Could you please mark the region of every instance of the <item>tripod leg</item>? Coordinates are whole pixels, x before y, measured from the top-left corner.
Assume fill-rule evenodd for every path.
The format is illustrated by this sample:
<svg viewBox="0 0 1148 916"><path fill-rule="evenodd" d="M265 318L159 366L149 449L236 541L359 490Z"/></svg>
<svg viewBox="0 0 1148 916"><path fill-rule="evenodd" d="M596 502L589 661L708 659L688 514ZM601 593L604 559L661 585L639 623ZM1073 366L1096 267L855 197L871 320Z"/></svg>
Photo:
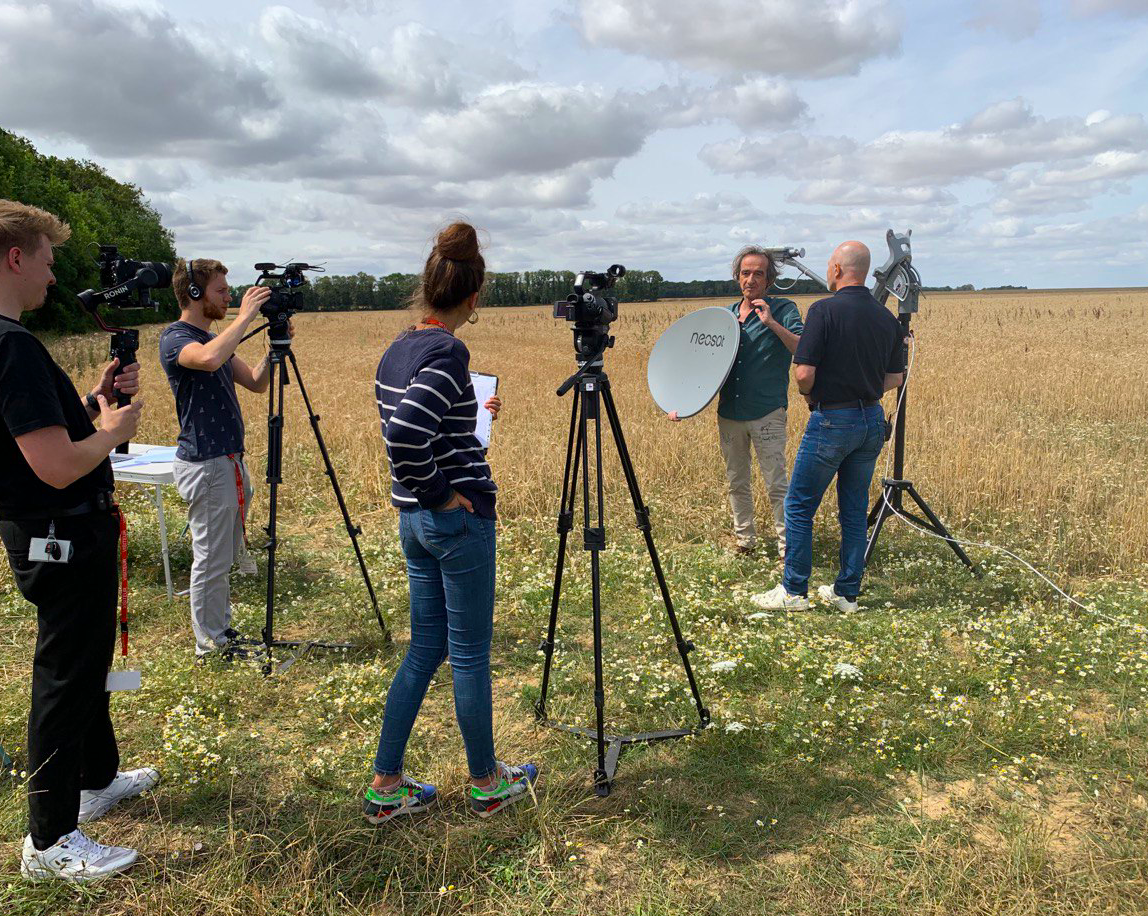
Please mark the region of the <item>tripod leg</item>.
<svg viewBox="0 0 1148 916"><path fill-rule="evenodd" d="M390 635L382 615L377 598L358 539L363 529L353 523L341 490L326 446L319 427L320 416L315 413L306 390L296 358L293 351L287 350L287 354L302 396L327 474L333 489L345 526L353 547L364 583L380 628L385 638L389 640Z"/></svg>
<svg viewBox="0 0 1148 916"><path fill-rule="evenodd" d="M272 646L274 639L274 606L277 539L277 506L278 488L282 478L282 448L284 388L286 375L280 356L272 349L269 367L268 446L266 480L269 486L269 510L267 555L268 559L267 570L265 624L262 634L263 645L266 653L262 672L266 676L270 674L272 666Z"/></svg>
<svg viewBox="0 0 1148 916"><path fill-rule="evenodd" d="M535 706L536 719L545 721L547 716L545 707L549 684L567 541L569 533L573 526L573 508L579 458L584 447L584 439L576 439L580 401L577 395L572 398L572 408L562 487L562 492L557 524L557 530L559 535L550 613L546 637L540 647L544 654L544 659L539 698Z"/></svg>
<svg viewBox="0 0 1148 916"><path fill-rule="evenodd" d="M882 509L884 505L884 500L879 498L870 509L867 517L866 528L872 528L877 521Z"/></svg>
<svg viewBox="0 0 1148 916"><path fill-rule="evenodd" d="M643 502L636 473L628 450L608 379L602 379L602 385L605 408L635 511L637 527L642 531L661 595L697 710L701 728L710 722L710 713L704 705L688 655L695 646L683 636L653 538L649 509Z"/></svg>
<svg viewBox="0 0 1148 916"><path fill-rule="evenodd" d="M882 497L874 506L869 517L869 524L870 530L863 562L867 568L876 546L882 527L892 513L891 505L894 495L886 484L882 490Z"/></svg>
<svg viewBox="0 0 1148 916"><path fill-rule="evenodd" d="M945 526L911 484L906 488L914 501L936 529L937 533L943 537L958 557L970 570L976 578L981 578L982 574L979 568L972 562L959 543L954 540Z"/></svg>
<svg viewBox="0 0 1148 916"><path fill-rule="evenodd" d="M590 528L589 482L588 471L589 458L586 454L583 466L584 514L585 548L591 552L591 571L595 685L594 700L596 715L597 757L598 766L594 776L595 792L602 797L610 795L611 783L606 766L606 742L604 722L604 679L602 655L602 631L600 565L600 551L605 545L601 418L597 380L584 380L580 386L583 405L580 426L580 435L588 447L587 420L593 418L595 427L596 527Z"/></svg>

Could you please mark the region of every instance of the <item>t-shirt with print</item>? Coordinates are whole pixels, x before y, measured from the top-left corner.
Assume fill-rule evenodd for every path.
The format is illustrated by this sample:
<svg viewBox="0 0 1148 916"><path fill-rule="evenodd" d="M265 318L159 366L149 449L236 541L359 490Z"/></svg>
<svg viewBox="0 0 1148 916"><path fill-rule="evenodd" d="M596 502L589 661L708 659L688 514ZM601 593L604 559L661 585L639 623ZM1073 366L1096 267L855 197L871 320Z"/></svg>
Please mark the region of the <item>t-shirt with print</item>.
<svg viewBox="0 0 1148 916"><path fill-rule="evenodd" d="M100 491L112 491L114 483L110 460L105 458L95 469L61 490L42 481L28 464L16 440L20 435L55 426L64 427L71 441L80 441L94 434L96 430L73 383L54 361L45 346L19 322L0 316L0 473L0 518L9 513L26 515L30 512L72 508L92 498Z"/></svg>
<svg viewBox="0 0 1148 916"><path fill-rule="evenodd" d="M175 321L162 332L159 343L160 358L175 399L180 428L176 456L184 461L202 461L224 455L243 453L245 427L236 394L231 358L215 371L191 369L179 364L179 353L189 343L206 344L215 338L215 334L182 321Z"/></svg>

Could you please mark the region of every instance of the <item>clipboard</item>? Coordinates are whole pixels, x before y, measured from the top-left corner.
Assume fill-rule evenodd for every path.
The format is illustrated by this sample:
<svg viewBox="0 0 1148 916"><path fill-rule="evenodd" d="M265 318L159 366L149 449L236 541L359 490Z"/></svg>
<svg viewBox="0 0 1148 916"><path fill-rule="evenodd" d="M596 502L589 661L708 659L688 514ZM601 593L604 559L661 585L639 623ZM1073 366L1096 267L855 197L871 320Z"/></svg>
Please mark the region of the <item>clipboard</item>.
<svg viewBox="0 0 1148 916"><path fill-rule="evenodd" d="M470 378L477 404L475 434L481 446L485 449L489 448L493 421L493 415L482 406L489 398L497 394L498 384L498 377L494 375L471 371Z"/></svg>

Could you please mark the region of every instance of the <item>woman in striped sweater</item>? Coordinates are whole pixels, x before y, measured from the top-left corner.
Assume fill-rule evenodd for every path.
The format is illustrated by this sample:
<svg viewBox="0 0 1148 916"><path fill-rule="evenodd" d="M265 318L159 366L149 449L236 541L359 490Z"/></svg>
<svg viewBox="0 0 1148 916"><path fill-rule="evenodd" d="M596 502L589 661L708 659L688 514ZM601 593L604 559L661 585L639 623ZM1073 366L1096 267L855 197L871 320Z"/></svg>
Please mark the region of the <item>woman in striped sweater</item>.
<svg viewBox="0 0 1148 916"><path fill-rule="evenodd" d="M407 562L411 617L411 644L389 690L371 787L366 792L363 815L374 824L426 809L438 795L435 788L403 773L404 750L431 677L448 655L451 663L456 715L465 746L471 780L470 809L483 818L528 795L538 773L535 764L509 766L496 759L493 746L490 661L495 583L495 505L497 488L474 430L477 406L469 375L469 350L454 334L463 324L475 322L485 268L474 227L458 222L440 232L428 259L415 300L422 320L399 336L384 353L376 374L376 395L392 480L392 502L400 511L399 539ZM502 403L493 397L484 405L496 418Z"/></svg>

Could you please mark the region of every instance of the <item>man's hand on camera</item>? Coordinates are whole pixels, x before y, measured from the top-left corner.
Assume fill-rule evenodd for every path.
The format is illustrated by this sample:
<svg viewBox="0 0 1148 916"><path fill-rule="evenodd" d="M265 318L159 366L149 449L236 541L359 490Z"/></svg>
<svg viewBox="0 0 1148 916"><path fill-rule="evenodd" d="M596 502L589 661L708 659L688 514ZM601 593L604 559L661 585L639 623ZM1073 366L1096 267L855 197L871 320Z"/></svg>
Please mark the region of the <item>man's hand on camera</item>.
<svg viewBox="0 0 1148 916"><path fill-rule="evenodd" d="M137 431L144 402L140 400L135 400L130 404L120 407L114 407L110 405L108 399L102 394L98 394L97 399L100 405L100 428L111 435L116 446L126 442L135 437Z"/></svg>
<svg viewBox="0 0 1148 916"><path fill-rule="evenodd" d="M116 372L119 366L119 359L117 358L104 367L98 385L92 390L91 394L96 397L103 395L106 400L111 401L118 395L133 397L140 391L139 377L140 365L136 361L124 368L123 372L117 377Z"/></svg>
<svg viewBox="0 0 1148 916"><path fill-rule="evenodd" d="M257 316L261 305L271 296L271 291L268 287L252 286L245 293L240 305L238 319L249 323Z"/></svg>
<svg viewBox="0 0 1148 916"><path fill-rule="evenodd" d="M496 396L492 396L484 403L484 407L492 414L492 421L498 419L499 413L502 407L502 403L500 398Z"/></svg>
<svg viewBox="0 0 1148 916"><path fill-rule="evenodd" d="M289 339L293 339L295 335L295 328L294 324L293 319L288 319L288 324L287 326Z"/></svg>
<svg viewBox="0 0 1148 916"><path fill-rule="evenodd" d="M445 504L439 507L436 511L449 511L461 507L472 514L474 511L471 501L456 491L452 491L452 496Z"/></svg>

